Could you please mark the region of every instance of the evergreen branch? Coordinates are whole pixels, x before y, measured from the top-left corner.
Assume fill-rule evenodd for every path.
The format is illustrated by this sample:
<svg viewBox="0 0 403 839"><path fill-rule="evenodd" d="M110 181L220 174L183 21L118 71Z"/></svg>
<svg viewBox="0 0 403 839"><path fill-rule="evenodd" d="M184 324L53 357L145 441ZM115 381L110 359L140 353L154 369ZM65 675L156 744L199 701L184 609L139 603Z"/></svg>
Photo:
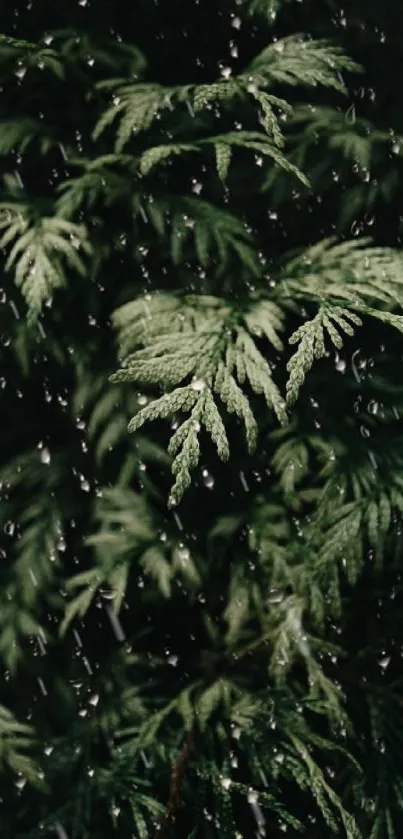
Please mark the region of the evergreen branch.
<svg viewBox="0 0 403 839"><path fill-rule="evenodd" d="M73 620L86 614L100 590L108 592L112 610L117 616L121 609L129 579L130 567L135 558L140 562L145 561L145 567L147 572L147 556L150 560L150 546L156 548L153 524L149 511L141 497L130 491L115 488L111 490L104 490L96 509L96 517L101 525L97 532L87 537L86 544L94 549L93 564L90 568L68 578L66 588L70 595L59 630L63 636ZM159 552L154 560L164 562L164 556ZM133 510L137 510L137 516L133 517Z"/></svg>
<svg viewBox="0 0 403 839"><path fill-rule="evenodd" d="M0 206L0 230L4 231L0 241L0 247L4 248L12 245L5 267L6 271L14 271L16 285L20 287L29 307L29 319L34 320L42 309L44 301L52 295L54 290L66 284L64 262L82 276L86 275L86 265L78 250L88 257L92 252L85 227L57 217L37 218L26 205L2 202Z"/></svg>
<svg viewBox="0 0 403 839"><path fill-rule="evenodd" d="M0 154L7 155L14 151L18 151L22 154L34 140L38 141L40 150L42 154L46 154L52 147L56 145L56 140L48 133L44 129L44 125L38 120L30 118L15 120L4 120L0 122Z"/></svg>
<svg viewBox="0 0 403 839"><path fill-rule="evenodd" d="M133 134L147 130L151 125L158 114L164 109L170 107L173 97L180 101L187 101L189 87L184 87L172 89L159 85L142 83L123 85L120 80L109 80L98 85L99 90L105 88L113 92L113 104L103 115L96 125L93 134L93 139L97 140L105 130L109 126L115 121L117 117L121 117L115 147L117 152L121 152Z"/></svg>
<svg viewBox="0 0 403 839"><path fill-rule="evenodd" d="M336 323L347 335L353 335L354 331L349 320L358 326L362 323L358 316L345 309L337 307L322 306L314 319L305 323L295 331L289 340L290 344L299 343L299 347L288 363L287 368L290 374L287 384L287 395L289 404L295 402L306 375L311 368L314 361L322 358L325 354L325 329L334 346L339 350L343 345L343 339L334 324Z"/></svg>
<svg viewBox="0 0 403 839"><path fill-rule="evenodd" d="M402 290L402 254L398 249L374 247L370 239L364 238L337 243L336 238L328 238L287 261L281 276L282 284L277 296L279 300L288 294L302 298L333 301L352 308L368 305L368 302L378 300L380 289L386 297L387 303L392 309L403 303Z"/></svg>
<svg viewBox="0 0 403 839"><path fill-rule="evenodd" d="M127 177L134 168L132 156L116 155L103 155L92 161L81 159L70 161L70 165L74 165L85 170L75 178L70 178L59 185L57 189L59 196L56 202L57 215L63 218L71 218L86 205L89 209L93 208L101 199L107 207L112 205L117 201L121 201L124 196L129 200L132 194L127 185ZM119 172L119 168L123 168L123 172Z"/></svg>
<svg viewBox="0 0 403 839"><path fill-rule="evenodd" d="M340 71L358 72L360 68L355 62L345 56L341 49L323 41L308 40L296 35L270 44L251 64L245 74L231 80L221 79L208 85L187 85L168 88L157 84L140 82L128 84L121 79L110 79L98 84L98 89L112 91L113 101L98 122L93 133L93 139L97 141L106 129L120 119L115 148L119 153L134 135L150 128L157 116L179 104L193 102L195 112L209 106L211 102L218 101L222 103L230 102L234 96L243 96L250 91L262 109L262 121L268 133L272 135L277 145L282 145L282 137L273 106L288 110L288 104L267 94L261 88L274 83L293 85L300 84L311 87L319 84L328 87L333 87L344 93L345 87L339 76ZM143 164L148 172L148 160ZM157 153L153 150L152 158L156 158ZM166 150L165 155L173 153Z"/></svg>
<svg viewBox="0 0 403 839"><path fill-rule="evenodd" d="M204 146L211 146L215 149L224 147L228 147L232 155L233 146L251 150L270 159L278 166L297 177L304 185L309 186L309 182L304 174L293 164L288 160L278 147L278 136L276 145L264 133L248 131L238 131L214 136L189 144L182 143L161 145L150 148L141 155L139 162L139 170L141 175L147 175L156 164L168 161L174 156L186 152L201 152Z"/></svg>
<svg viewBox="0 0 403 839"><path fill-rule="evenodd" d="M65 74L65 67L60 55L57 51L43 45L15 38L11 36L0 34L0 66L9 67L17 72L20 78L24 78L27 68L49 69L58 79L63 79Z"/></svg>
<svg viewBox="0 0 403 839"><path fill-rule="evenodd" d="M344 54L342 49L322 40L309 40L301 35L293 35L274 42L264 49L249 65L249 73L261 75L270 84L277 83L291 85L320 86L331 87L342 93L346 92L344 82L340 80L339 73L345 71L357 73L361 71L360 66Z"/></svg>
<svg viewBox="0 0 403 839"><path fill-rule="evenodd" d="M156 195L147 199L142 195L133 200L136 216L146 215L154 226L159 236L170 237L172 261L178 265L185 261L189 255L195 256L199 264L205 268L218 262L217 275L223 274L229 267L231 258L236 258L240 266L254 275L259 276L261 269L252 237L245 229L244 225L236 216L200 198L191 198L183 196Z"/></svg>
<svg viewBox="0 0 403 839"><path fill-rule="evenodd" d="M215 144L216 163L217 169L217 173L221 181L225 183L227 178L232 156L232 151L231 146L229 146L224 143L220 142Z"/></svg>
<svg viewBox="0 0 403 839"><path fill-rule="evenodd" d="M88 66L89 62L115 72L128 72L132 78L143 73L147 67L147 61L140 49L135 44L122 42L120 39L112 38L103 39L98 36L91 35L81 30L78 34L76 29L63 28L55 31L45 37L45 42L51 41L69 66L70 71L78 65Z"/></svg>
<svg viewBox="0 0 403 839"><path fill-rule="evenodd" d="M263 301L251 306L242 326L242 315L233 311L230 304L217 298L171 296L158 293L146 302L137 300L127 304L115 313L114 320L120 346L120 356L126 356L122 369L111 377L112 382L142 382L157 384L169 391L140 410L129 424L129 431L136 431L146 422L171 416L180 411L191 412L190 418L182 423L171 439L168 450L174 457L172 468L176 480L170 496L170 504L177 504L191 483L191 471L198 465L200 454L198 435L201 424L205 427L215 444L220 458L225 461L229 456L229 447L224 426L212 393L217 393L229 412L234 413L244 422L249 450L256 444L257 426L246 395L241 388L246 378L255 393L264 395L267 404L275 413L280 422L286 422L284 402L272 378L270 366L257 348L246 327L264 334L279 348L278 331L282 326L281 314L277 307ZM195 304L204 310L204 319L195 319ZM179 329L175 337L176 348L172 350L172 328ZM191 383L176 387L191 377ZM139 343L143 348L130 353ZM169 324L165 318L168 311L170 316Z"/></svg>
<svg viewBox="0 0 403 839"><path fill-rule="evenodd" d="M35 743L33 736L33 730L31 726L18 722L10 711L5 706L0 706L0 772L4 772L5 767L9 767L16 775L24 776L31 785L44 789L45 785L41 780L38 773L38 766L29 753Z"/></svg>
<svg viewBox="0 0 403 839"><path fill-rule="evenodd" d="M185 152L199 151L197 145L193 144L169 144L167 145L161 145L152 147L146 150L142 155L139 162L139 171L142 176L147 175L151 170L155 166L160 163L169 161L174 155L178 155Z"/></svg>

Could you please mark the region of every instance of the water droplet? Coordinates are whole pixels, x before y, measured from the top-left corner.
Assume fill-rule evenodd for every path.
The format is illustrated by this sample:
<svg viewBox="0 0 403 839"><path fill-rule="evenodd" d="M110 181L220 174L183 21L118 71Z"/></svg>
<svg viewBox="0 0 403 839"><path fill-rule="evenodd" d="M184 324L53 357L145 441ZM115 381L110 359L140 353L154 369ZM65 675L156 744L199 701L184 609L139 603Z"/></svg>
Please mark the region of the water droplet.
<svg viewBox="0 0 403 839"><path fill-rule="evenodd" d="M99 699L99 694L94 694L94 695L90 697L89 702L93 707L96 707L98 705Z"/></svg>
<svg viewBox="0 0 403 839"><path fill-rule="evenodd" d="M121 642L125 640L126 638L122 625L118 616L108 604L105 607L105 608L113 630L117 640Z"/></svg>
<svg viewBox="0 0 403 839"><path fill-rule="evenodd" d="M179 530L183 530L183 525L181 520L176 512L174 512L173 515L175 521Z"/></svg>
<svg viewBox="0 0 403 839"><path fill-rule="evenodd" d="M367 409L370 414L376 415L378 411L379 405L378 401L372 400L368 403L368 405Z"/></svg>
<svg viewBox="0 0 403 839"><path fill-rule="evenodd" d="M270 589L269 594L267 598L267 602L273 604L279 603L283 601L284 597L284 593L283 590L277 588L274 588Z"/></svg>
<svg viewBox="0 0 403 839"><path fill-rule="evenodd" d="M335 363L335 367L338 372L344 373L346 369L346 363L345 359L340 358L339 354L337 353L336 352Z"/></svg>
<svg viewBox="0 0 403 839"><path fill-rule="evenodd" d="M200 379L196 378L191 382L191 388L197 392L200 392L204 390L206 386L206 382L203 379L199 378Z"/></svg>
<svg viewBox="0 0 403 839"><path fill-rule="evenodd" d="M245 491L249 491L249 487L248 485L244 474L242 470L240 473L240 479L243 487Z"/></svg>
<svg viewBox="0 0 403 839"><path fill-rule="evenodd" d="M82 660L85 667L87 671L90 675L93 675L93 671L91 665L86 656L85 657L84 655Z"/></svg>
<svg viewBox="0 0 403 839"><path fill-rule="evenodd" d="M213 489L215 482L213 476L209 473L207 469L203 469L202 473L203 477L203 482L205 486L209 489Z"/></svg>
<svg viewBox="0 0 403 839"><path fill-rule="evenodd" d="M40 677L38 677L38 682L42 693L46 696L48 693L45 685L42 678Z"/></svg>
<svg viewBox="0 0 403 839"><path fill-rule="evenodd" d="M12 301L10 301L10 308L11 308L16 319L18 320L20 319L20 315L16 306L14 302Z"/></svg>
<svg viewBox="0 0 403 839"><path fill-rule="evenodd" d="M360 350L358 348L353 354L351 360L351 364L354 376L358 384L359 382L360 384L361 380L356 365L355 359L358 354L359 354Z"/></svg>
<svg viewBox="0 0 403 839"><path fill-rule="evenodd" d="M224 789L228 790L230 787L232 783L232 782L231 778L226 777L222 777L224 778L221 778L221 785Z"/></svg>
<svg viewBox="0 0 403 839"><path fill-rule="evenodd" d="M180 543L177 550L177 555L182 565L186 565L190 558L190 552L188 548L182 543Z"/></svg>
<svg viewBox="0 0 403 839"><path fill-rule="evenodd" d="M48 448L44 447L41 451L40 454L40 458L42 463L46 465L50 463L51 459L51 454Z"/></svg>
<svg viewBox="0 0 403 839"><path fill-rule="evenodd" d="M353 103L347 110L345 116L346 123L347 122L351 124L354 124L356 120L356 115L355 106Z"/></svg>
<svg viewBox="0 0 403 839"><path fill-rule="evenodd" d="M113 600L116 596L116 592L112 590L108 589L99 589L99 593L104 599L109 600Z"/></svg>
<svg viewBox="0 0 403 839"><path fill-rule="evenodd" d="M362 425L360 427L360 432L363 437L367 438L371 436L371 432L370 431L366 426Z"/></svg>
<svg viewBox="0 0 403 839"><path fill-rule="evenodd" d="M169 655L167 660L170 665L176 667L178 663L179 659L180 658L176 655Z"/></svg>
<svg viewBox="0 0 403 839"><path fill-rule="evenodd" d="M5 524L4 528L4 532L8 535L11 536L14 534L15 530L15 523L11 521L9 521Z"/></svg>
<svg viewBox="0 0 403 839"><path fill-rule="evenodd" d="M373 225L375 222L375 216L373 215L367 214L364 219L367 226L373 226Z"/></svg>

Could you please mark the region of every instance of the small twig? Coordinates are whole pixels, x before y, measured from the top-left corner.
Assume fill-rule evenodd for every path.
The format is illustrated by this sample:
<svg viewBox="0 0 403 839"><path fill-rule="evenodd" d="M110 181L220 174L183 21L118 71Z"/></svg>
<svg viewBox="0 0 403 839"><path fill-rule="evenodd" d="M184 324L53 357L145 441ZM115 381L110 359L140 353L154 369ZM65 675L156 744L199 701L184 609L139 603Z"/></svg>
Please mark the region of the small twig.
<svg viewBox="0 0 403 839"><path fill-rule="evenodd" d="M174 820L182 805L180 793L185 764L190 752L194 746L194 728L186 736L182 749L178 758L171 764L169 797L166 808L166 813L162 821L158 827L154 839L162 839L168 824Z"/></svg>

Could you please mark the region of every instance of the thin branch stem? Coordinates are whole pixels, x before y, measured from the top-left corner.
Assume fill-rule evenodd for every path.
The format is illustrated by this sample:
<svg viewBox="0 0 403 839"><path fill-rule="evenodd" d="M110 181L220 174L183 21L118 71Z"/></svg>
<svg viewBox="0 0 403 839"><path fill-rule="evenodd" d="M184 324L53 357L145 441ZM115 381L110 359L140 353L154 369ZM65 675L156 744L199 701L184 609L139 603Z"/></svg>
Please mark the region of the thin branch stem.
<svg viewBox="0 0 403 839"><path fill-rule="evenodd" d="M186 762L190 753L194 747L194 729L191 729L186 735L179 757L171 764L169 796L166 809L166 813L162 821L158 827L154 839L162 839L168 824L174 821L178 812L182 808L181 791L181 786Z"/></svg>

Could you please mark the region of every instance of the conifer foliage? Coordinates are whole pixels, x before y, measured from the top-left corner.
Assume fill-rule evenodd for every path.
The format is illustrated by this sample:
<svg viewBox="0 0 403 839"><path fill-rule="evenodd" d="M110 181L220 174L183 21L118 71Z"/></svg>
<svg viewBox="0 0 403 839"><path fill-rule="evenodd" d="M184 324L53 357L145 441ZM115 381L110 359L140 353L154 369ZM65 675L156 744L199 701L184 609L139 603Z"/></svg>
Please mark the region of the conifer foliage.
<svg viewBox="0 0 403 839"><path fill-rule="evenodd" d="M402 615L403 395L398 366L403 328L403 258L400 243L400 115L383 99L388 58L374 50L395 32L394 6L375 22L356 0L349 17L327 0L252 0L178 3L138 2L135 14L125 3L79 2L76 9L38 10L6 15L0 42L1 90L0 115L1 385L2 389L0 599L0 751L2 835L6 839L185 839L302 836L312 839L399 839L403 804ZM375 51L379 90L371 87Z"/></svg>

